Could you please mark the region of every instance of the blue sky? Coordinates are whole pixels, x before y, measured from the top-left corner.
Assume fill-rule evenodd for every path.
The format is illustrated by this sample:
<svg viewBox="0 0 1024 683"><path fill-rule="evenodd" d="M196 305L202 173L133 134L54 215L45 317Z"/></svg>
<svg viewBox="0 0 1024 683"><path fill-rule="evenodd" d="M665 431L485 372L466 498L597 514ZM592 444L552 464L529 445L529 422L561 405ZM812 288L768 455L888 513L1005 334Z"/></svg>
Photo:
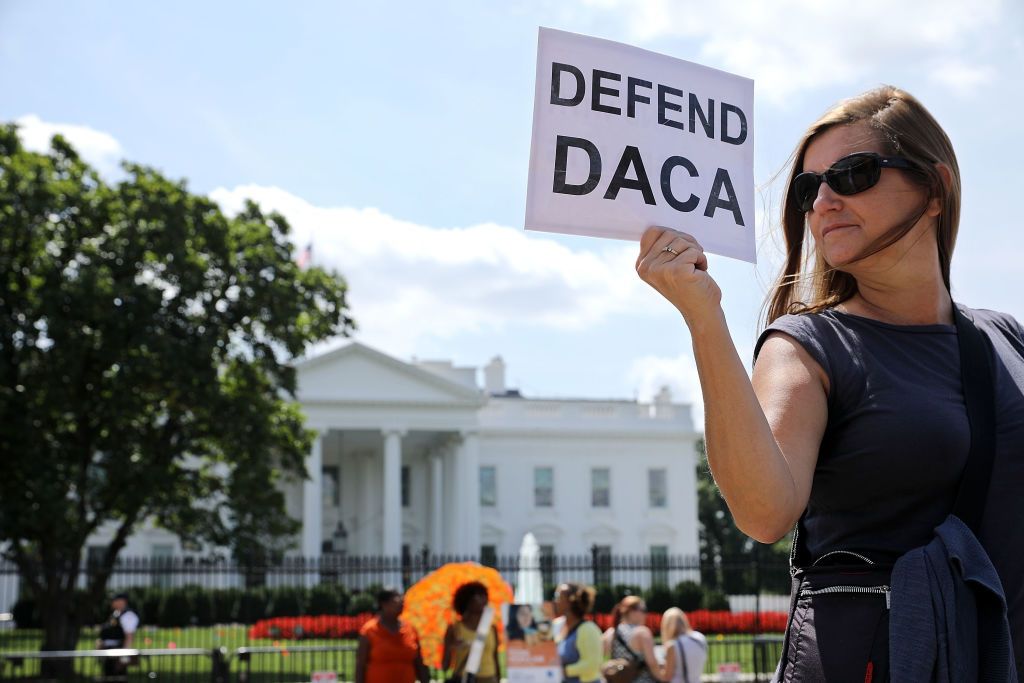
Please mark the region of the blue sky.
<svg viewBox="0 0 1024 683"><path fill-rule="evenodd" d="M713 257L711 271L723 288L726 312L742 355L752 350L760 304L778 263L771 236L779 181L771 183L804 128L834 101L888 81L917 95L945 126L958 151L965 188L961 235L953 272L955 296L972 305L1001 309L1024 319L1020 289L1023 225L1016 204L1024 148L1018 126L1024 103L1024 12L1011 0L828 3L794 0L699 3L679 1L567 0L561 2L101 3L7 0L0 3L0 120L21 120L27 142L38 145L55 130L64 131L107 174L122 156L157 167L231 208L248 195L292 219L297 242L313 241L316 261L348 276L359 339L399 357L443 358L478 367L500 353L509 365L509 381L531 396L647 397L667 383L679 400L699 399L688 334L675 310L637 280L632 268L636 247L623 242L523 232L537 30L542 25L618 40L754 78L755 179L761 187L759 266Z"/></svg>

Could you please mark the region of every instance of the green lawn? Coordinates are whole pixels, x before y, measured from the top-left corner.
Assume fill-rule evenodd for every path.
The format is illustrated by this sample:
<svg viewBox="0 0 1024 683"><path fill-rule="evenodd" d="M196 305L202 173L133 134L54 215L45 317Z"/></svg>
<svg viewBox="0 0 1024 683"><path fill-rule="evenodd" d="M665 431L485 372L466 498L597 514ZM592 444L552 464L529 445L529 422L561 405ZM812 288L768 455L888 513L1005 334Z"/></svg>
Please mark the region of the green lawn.
<svg viewBox="0 0 1024 683"><path fill-rule="evenodd" d="M340 681L353 679L354 651L302 652L302 648L316 646L355 648L356 640L313 639L298 641L249 640L247 625L224 625L211 627L169 628L142 627L135 644L138 649L197 648L210 649L222 646L229 652L231 672L247 670L249 683L287 680L308 681L310 670L333 670L338 672ZM204 683L209 683L211 667L209 655L149 656L130 669L132 680L152 682L161 679L187 680L193 678ZM27 660L17 669L12 669L10 662L3 662L3 653L38 651L42 640L42 632L38 630L13 629L0 632L0 679L38 674L38 663ZM708 635L709 657L705 672L715 674L719 663L739 662L745 672L754 672L754 655L749 636ZM241 647L278 647L273 653L251 653L249 663L241 661L234 652ZM100 674L100 664L89 660L78 667L83 677L94 677ZM772 643L765 649L769 667L773 667L781 651L781 643ZM93 649L95 642L95 631L83 632L77 649Z"/></svg>

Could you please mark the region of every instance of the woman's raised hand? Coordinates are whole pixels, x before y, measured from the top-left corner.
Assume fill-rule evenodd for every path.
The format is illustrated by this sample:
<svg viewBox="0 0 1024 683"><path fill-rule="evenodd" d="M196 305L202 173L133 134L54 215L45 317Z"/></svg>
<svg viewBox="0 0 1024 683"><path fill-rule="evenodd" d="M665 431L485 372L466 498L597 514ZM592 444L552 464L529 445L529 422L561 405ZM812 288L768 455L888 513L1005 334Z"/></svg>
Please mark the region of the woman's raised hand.
<svg viewBox="0 0 1024 683"><path fill-rule="evenodd" d="M640 244L640 252L636 262L636 269L639 276L661 294L680 311L689 324L717 311L721 302L721 290L708 273L708 261L701 246L694 237L682 232L658 226L652 226L643 233Z"/></svg>

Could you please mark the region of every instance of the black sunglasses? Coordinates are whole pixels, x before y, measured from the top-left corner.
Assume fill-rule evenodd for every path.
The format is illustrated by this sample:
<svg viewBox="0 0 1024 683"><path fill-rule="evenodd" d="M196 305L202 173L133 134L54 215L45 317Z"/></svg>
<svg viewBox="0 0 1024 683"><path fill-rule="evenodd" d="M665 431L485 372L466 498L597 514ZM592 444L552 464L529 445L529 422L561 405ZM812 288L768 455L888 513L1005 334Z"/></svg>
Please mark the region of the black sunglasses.
<svg viewBox="0 0 1024 683"><path fill-rule="evenodd" d="M801 210L805 212L810 211L817 196L820 185L823 181L838 194L846 196L857 194L873 187L879 181L882 168L896 168L918 170L919 166L906 158L895 156L885 156L872 152L858 152L841 158L823 173L803 172L794 177L791 190L793 198Z"/></svg>

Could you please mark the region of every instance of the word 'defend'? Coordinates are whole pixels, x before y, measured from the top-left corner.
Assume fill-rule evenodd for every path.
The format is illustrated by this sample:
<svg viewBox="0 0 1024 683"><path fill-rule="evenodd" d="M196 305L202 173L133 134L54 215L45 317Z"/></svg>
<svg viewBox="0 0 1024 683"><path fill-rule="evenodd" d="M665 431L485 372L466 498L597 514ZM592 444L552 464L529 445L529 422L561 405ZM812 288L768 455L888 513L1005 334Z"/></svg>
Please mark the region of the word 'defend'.
<svg viewBox="0 0 1024 683"><path fill-rule="evenodd" d="M693 92L685 93L682 89L627 75L623 107L621 89L604 83L622 84L622 74L598 69L591 70L590 95L587 99L587 79L582 70L571 64L552 62L550 98L549 103L555 106L575 107L587 100L592 111L635 119L639 105L652 105L652 95L656 101L653 108L658 124L692 133L700 131L711 140L716 138L716 123L718 123L718 139L726 144L741 145L747 140L748 130L746 115L740 107L724 101L718 103L712 98L703 99ZM672 113L682 114L685 102L687 116L680 120ZM562 80L563 73L569 75L571 79ZM716 104L720 115L715 117ZM566 81L573 81L571 87Z"/></svg>

